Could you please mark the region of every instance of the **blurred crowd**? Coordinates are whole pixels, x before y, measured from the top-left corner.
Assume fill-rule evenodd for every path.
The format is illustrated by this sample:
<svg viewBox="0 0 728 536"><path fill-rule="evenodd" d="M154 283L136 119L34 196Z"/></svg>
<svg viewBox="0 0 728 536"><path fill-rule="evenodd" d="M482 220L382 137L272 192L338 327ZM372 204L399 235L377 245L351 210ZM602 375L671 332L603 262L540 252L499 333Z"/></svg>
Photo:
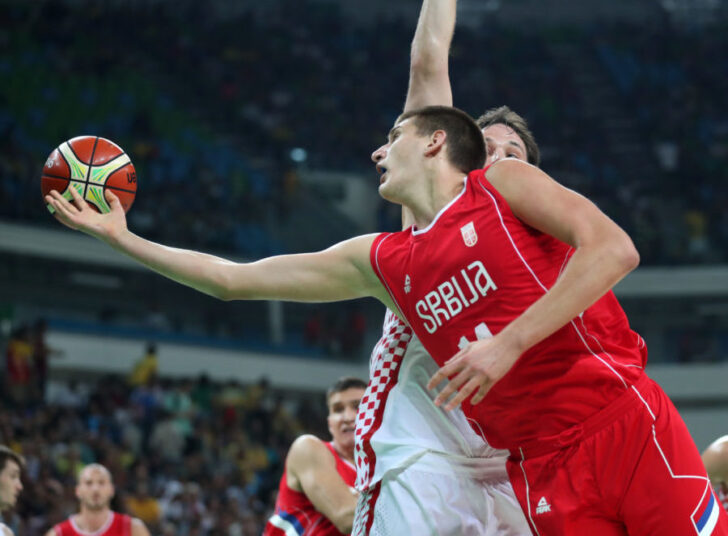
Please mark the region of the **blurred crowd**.
<svg viewBox="0 0 728 536"><path fill-rule="evenodd" d="M113 376L84 380L50 380L43 399L19 403L3 391L0 413L0 442L23 454L26 460L25 488L18 507L4 520L24 536L37 536L78 510L74 490L76 474L81 467L94 461L102 464L112 472L117 493L111 508L141 518L154 534L169 536L257 536L272 509L285 455L292 440L304 430L326 437L324 396L298 395L273 391L264 378L247 386L234 381L221 384L204 377L177 380L157 377L154 356L148 353L127 378Z"/></svg>
<svg viewBox="0 0 728 536"><path fill-rule="evenodd" d="M296 205L297 167L372 172L368 158L400 111L406 87L411 35L416 21L383 16L368 24L347 19L333 3L280 0L270 9L221 18L200 2L138 3L56 2L13 2L2 14L0 69L12 81L0 90L0 192L13 202L0 206L0 217L48 223L36 184L43 159L58 142L77 133L100 132L128 148L140 172L140 190L144 195L130 215L134 228L152 238L258 256L296 248L294 239L282 240L279 228ZM502 28L493 19L478 27L459 27L453 43L451 76L456 104L476 116L488 107L506 103L528 119L542 147L544 169L593 199L634 236L644 264L725 263L728 247L725 182L728 156L728 105L726 101L728 34L719 27L691 33L662 20L637 27L629 24L552 30ZM619 141L609 134L610 109L589 108L581 64L566 64L556 51L565 44L583 52L585 62L604 75L607 83L599 89L618 102L643 166L636 173L633 162L616 157ZM381 228L397 228L397 211L383 206L379 220ZM305 149L306 162L294 162L290 156L293 148ZM86 28L81 37L72 29Z"/></svg>

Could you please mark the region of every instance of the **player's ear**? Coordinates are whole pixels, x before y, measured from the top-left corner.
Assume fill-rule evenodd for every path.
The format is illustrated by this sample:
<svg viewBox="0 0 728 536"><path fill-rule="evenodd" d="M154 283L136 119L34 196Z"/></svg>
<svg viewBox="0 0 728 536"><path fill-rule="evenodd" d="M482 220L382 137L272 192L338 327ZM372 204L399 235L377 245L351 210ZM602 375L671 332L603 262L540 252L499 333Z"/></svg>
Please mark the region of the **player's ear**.
<svg viewBox="0 0 728 536"><path fill-rule="evenodd" d="M425 149L425 156L432 157L439 153L444 146L447 139L447 135L445 131L440 129L441 130L436 130L430 135L428 143Z"/></svg>

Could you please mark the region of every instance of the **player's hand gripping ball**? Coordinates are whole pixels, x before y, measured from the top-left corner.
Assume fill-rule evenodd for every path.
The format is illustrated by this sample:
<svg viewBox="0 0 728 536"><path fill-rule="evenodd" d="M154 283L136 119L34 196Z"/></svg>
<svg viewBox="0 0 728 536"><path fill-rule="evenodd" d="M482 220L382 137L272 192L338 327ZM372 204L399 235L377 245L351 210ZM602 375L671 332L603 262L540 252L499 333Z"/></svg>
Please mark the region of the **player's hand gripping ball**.
<svg viewBox="0 0 728 536"><path fill-rule="evenodd" d="M44 165L41 181L41 187L43 198L54 189L68 200L72 200L70 188L74 188L92 208L105 214L111 210L104 194L106 189L110 189L118 198L125 212L129 210L135 198L137 186L136 171L128 155L116 144L104 138L93 136L79 136L62 143L51 153ZM48 206L49 211L54 212L53 208Z"/></svg>

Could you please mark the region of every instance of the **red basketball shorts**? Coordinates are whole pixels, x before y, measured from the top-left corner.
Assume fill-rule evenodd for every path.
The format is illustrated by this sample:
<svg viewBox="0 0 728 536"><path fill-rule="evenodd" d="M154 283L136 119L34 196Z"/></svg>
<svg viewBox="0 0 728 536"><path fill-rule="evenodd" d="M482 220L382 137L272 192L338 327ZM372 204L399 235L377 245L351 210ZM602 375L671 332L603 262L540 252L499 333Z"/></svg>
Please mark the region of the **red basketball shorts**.
<svg viewBox="0 0 728 536"><path fill-rule="evenodd" d="M550 440L537 442L512 450L507 466L512 485L534 535L543 536L687 536L728 535L728 516L714 494L697 448L675 407L658 385L644 375L628 392L577 428Z"/></svg>

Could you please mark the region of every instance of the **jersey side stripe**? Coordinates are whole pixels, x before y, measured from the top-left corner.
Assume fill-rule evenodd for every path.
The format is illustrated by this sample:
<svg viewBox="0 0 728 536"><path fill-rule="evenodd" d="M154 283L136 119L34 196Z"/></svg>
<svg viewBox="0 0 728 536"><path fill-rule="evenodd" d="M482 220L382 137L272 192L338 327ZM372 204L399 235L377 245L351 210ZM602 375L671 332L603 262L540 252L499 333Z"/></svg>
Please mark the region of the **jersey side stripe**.
<svg viewBox="0 0 728 536"><path fill-rule="evenodd" d="M301 524L293 515L283 511L279 511L272 516L269 520L271 524L283 531L286 536L301 536L304 534L304 530Z"/></svg>
<svg viewBox="0 0 728 536"><path fill-rule="evenodd" d="M507 227L503 219L502 214L495 198L491 192L478 180L478 183L485 193L489 196L498 215L500 223L514 250L537 284L541 287L544 292L548 292L547 287L542 283L529 264L526 262ZM594 352L590 347L574 321L569 322L590 354L601 362L619 378L625 388L628 388L628 385L624 378L613 367Z"/></svg>

